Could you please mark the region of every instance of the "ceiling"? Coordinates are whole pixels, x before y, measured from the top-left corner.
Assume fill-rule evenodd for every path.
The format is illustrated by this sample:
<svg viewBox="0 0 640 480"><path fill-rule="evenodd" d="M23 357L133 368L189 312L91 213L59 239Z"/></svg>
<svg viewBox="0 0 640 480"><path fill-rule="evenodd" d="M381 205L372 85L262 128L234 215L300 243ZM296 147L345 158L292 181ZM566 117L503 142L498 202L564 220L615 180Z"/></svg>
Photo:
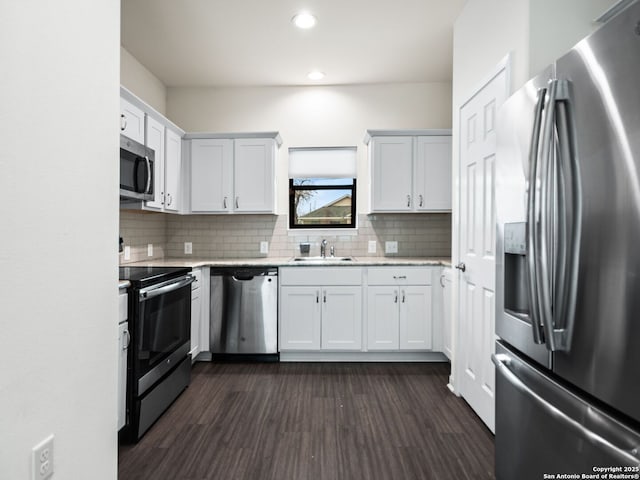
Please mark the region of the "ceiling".
<svg viewBox="0 0 640 480"><path fill-rule="evenodd" d="M167 86L263 86L329 84L350 84L451 81L452 72L452 48L453 24L467 0L132 0L121 0L121 44ZM309 11L317 17L317 25L309 30L301 30L293 26L290 19L301 10ZM327 77L320 81L310 81L306 73L315 69L325 72Z"/></svg>

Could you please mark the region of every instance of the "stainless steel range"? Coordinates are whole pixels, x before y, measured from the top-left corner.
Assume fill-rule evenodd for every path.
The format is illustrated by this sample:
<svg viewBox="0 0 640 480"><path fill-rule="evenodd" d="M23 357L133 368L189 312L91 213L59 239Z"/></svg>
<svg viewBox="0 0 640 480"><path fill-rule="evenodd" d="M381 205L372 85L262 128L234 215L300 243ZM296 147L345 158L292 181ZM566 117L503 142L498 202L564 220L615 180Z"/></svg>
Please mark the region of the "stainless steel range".
<svg viewBox="0 0 640 480"><path fill-rule="evenodd" d="M173 267L120 267L120 279L130 281L129 304L129 329L131 336L128 364L127 409L127 426L122 430L121 439L125 441L138 441L160 416L189 384L191 364L190 356L191 286L193 279L189 268Z"/></svg>

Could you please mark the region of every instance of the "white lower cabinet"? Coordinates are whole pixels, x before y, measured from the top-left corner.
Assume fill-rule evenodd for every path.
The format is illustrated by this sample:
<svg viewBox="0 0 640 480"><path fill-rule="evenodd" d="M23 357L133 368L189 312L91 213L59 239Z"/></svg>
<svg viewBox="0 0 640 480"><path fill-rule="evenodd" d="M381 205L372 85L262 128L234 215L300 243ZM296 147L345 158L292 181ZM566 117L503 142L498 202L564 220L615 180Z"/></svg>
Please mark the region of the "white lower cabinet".
<svg viewBox="0 0 640 480"><path fill-rule="evenodd" d="M286 267L280 269L279 275L280 283L280 312L279 319L280 351L360 351L362 347L362 269L357 267Z"/></svg>
<svg viewBox="0 0 640 480"><path fill-rule="evenodd" d="M200 288L202 280L202 272L198 269L194 269L191 274L196 278L192 284L191 301L192 299L191 310L191 329L190 336L191 340L190 345L190 352L193 362L201 351L201 338L202 334L201 330L202 316L202 298L201 293L203 289Z"/></svg>
<svg viewBox="0 0 640 480"><path fill-rule="evenodd" d="M362 287L347 286L322 287L321 346L322 350L360 350L362 346Z"/></svg>
<svg viewBox="0 0 640 480"><path fill-rule="evenodd" d="M317 287L294 286L282 286L280 292L281 297L280 308L280 351L291 350L319 350L321 343L321 320L320 291Z"/></svg>
<svg viewBox="0 0 640 480"><path fill-rule="evenodd" d="M374 267L368 269L367 304L367 350L382 350L387 351L407 350L419 351L433 349L432 301L431 268Z"/></svg>
<svg viewBox="0 0 640 480"><path fill-rule="evenodd" d="M117 429L120 430L126 424L126 409L127 359L130 335L129 335L127 318L128 296L126 292L119 294L119 323L117 349L118 349L118 371L117 376L118 380L117 389Z"/></svg>
<svg viewBox="0 0 640 480"><path fill-rule="evenodd" d="M443 352L451 361L453 356L452 351L452 292L453 286L452 269L448 267L443 269L440 279L440 284L442 288L442 293L443 305L442 309L443 315Z"/></svg>

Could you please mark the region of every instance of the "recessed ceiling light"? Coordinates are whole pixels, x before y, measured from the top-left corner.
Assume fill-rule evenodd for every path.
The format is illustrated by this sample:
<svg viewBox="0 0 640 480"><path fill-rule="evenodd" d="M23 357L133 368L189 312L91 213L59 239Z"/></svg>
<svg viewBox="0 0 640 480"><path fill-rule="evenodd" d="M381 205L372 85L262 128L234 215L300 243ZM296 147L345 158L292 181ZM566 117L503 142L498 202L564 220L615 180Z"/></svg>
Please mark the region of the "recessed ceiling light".
<svg viewBox="0 0 640 480"><path fill-rule="evenodd" d="M302 12L295 15L291 20L293 24L299 28L304 29L308 29L313 27L316 23L316 17L309 13L305 12Z"/></svg>
<svg viewBox="0 0 640 480"><path fill-rule="evenodd" d="M325 73L324 73L320 71L312 71L307 75L310 80L321 80L325 77Z"/></svg>

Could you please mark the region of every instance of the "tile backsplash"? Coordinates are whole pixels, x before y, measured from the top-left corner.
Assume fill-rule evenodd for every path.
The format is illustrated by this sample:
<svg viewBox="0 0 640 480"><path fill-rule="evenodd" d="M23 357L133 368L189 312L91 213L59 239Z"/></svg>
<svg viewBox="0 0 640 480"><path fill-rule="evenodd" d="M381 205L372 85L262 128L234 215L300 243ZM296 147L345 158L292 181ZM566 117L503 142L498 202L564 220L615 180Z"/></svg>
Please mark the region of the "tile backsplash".
<svg viewBox="0 0 640 480"><path fill-rule="evenodd" d="M120 254L121 264L165 256L173 258L187 257L232 258L289 257L299 255L299 243L311 243L310 256L319 255L321 239L326 239L329 245L334 245L336 256L385 256L385 241L398 241L398 253L386 256L417 257L451 257L451 214L389 214L359 215L357 232L313 232L307 231L296 232L287 230L287 215L172 215L120 210L120 234L124 239L124 244L131 247L131 259L124 262L124 255ZM192 255L184 255L184 242L192 242ZM260 254L260 243L264 241L268 242L269 253ZM368 241L376 241L376 253L368 253ZM147 246L151 242L154 246L154 257L147 257Z"/></svg>

